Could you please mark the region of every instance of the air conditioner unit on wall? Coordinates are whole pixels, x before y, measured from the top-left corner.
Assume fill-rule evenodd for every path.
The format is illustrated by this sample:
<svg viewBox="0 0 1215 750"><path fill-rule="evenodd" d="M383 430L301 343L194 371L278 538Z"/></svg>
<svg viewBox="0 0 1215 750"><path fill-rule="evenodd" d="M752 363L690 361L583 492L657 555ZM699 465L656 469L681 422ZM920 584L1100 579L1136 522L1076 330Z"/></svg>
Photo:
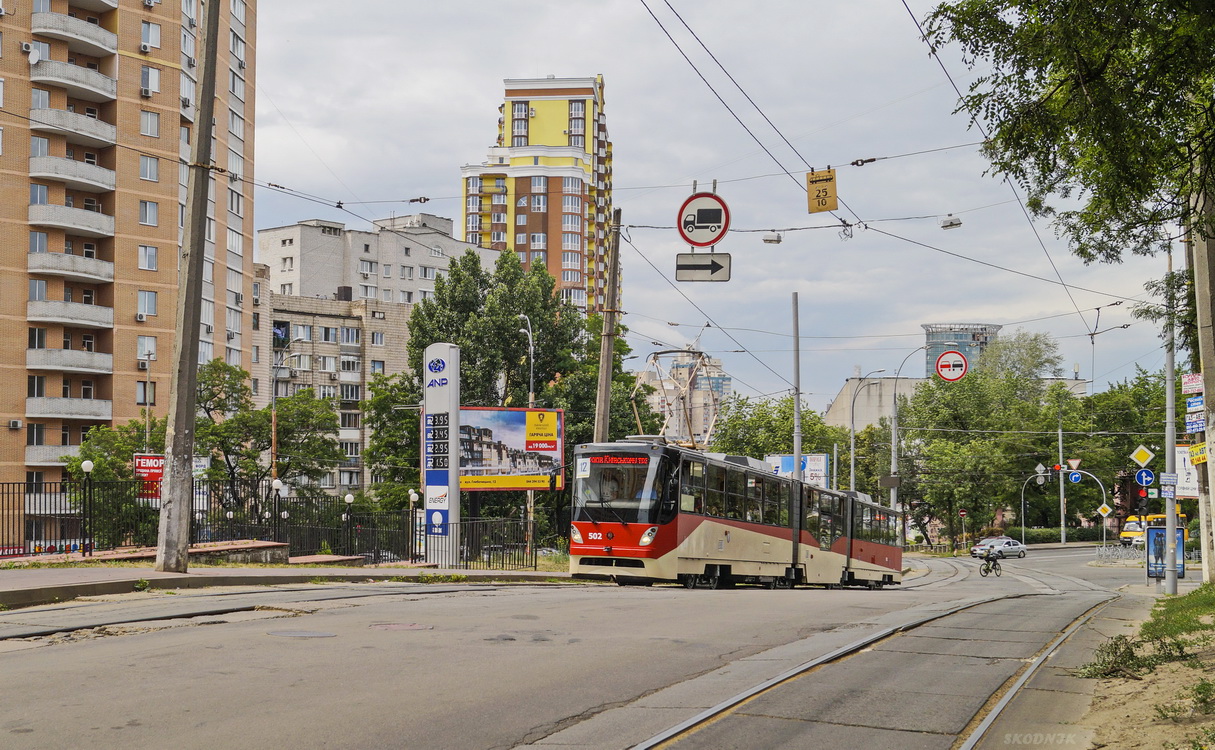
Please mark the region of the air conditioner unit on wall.
<svg viewBox="0 0 1215 750"><path fill-rule="evenodd" d="M147 98L151 98L153 91L149 88L140 88L140 93L141 97Z"/></svg>
<svg viewBox="0 0 1215 750"><path fill-rule="evenodd" d="M138 360L138 370L149 370L149 362L146 360Z"/></svg>
<svg viewBox="0 0 1215 750"><path fill-rule="evenodd" d="M235 304L239 305L243 303L243 293L238 292L234 293L235 299Z"/></svg>
<svg viewBox="0 0 1215 750"><path fill-rule="evenodd" d="M156 0L143 0L143 3L145 6L150 8L155 6Z"/></svg>
<svg viewBox="0 0 1215 750"><path fill-rule="evenodd" d="M32 44L27 42L22 42L20 46L21 51L25 53L32 52L33 48Z"/></svg>
<svg viewBox="0 0 1215 750"><path fill-rule="evenodd" d="M135 322L145 322L147 317L145 313L135 313Z"/></svg>
<svg viewBox="0 0 1215 750"><path fill-rule="evenodd" d="M330 373L329 376L329 380L334 381L338 380L338 374L336 373Z"/></svg>
<svg viewBox="0 0 1215 750"><path fill-rule="evenodd" d="M236 335L237 334L233 331L227 331L226 334L227 340L231 341L235 339Z"/></svg>
<svg viewBox="0 0 1215 750"><path fill-rule="evenodd" d="M151 45L143 42L140 46L140 53L150 53L153 49Z"/></svg>
<svg viewBox="0 0 1215 750"><path fill-rule="evenodd" d="M21 421L15 419L8 422L9 429L20 429L22 425Z"/></svg>
<svg viewBox="0 0 1215 750"><path fill-rule="evenodd" d="M213 331L213 325L209 324L203 324L204 332L210 335Z"/></svg>
<svg viewBox="0 0 1215 750"><path fill-rule="evenodd" d="M261 298L259 297L254 297L253 300L253 305L256 306L260 306L261 304Z"/></svg>

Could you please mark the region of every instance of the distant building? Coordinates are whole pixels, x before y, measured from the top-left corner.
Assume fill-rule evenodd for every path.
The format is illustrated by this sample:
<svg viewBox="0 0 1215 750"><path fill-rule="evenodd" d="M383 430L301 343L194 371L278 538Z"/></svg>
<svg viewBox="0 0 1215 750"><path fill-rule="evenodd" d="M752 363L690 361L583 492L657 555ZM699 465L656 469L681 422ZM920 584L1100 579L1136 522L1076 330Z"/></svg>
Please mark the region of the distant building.
<svg viewBox="0 0 1215 750"><path fill-rule="evenodd" d="M462 221L465 241L484 248L517 253L525 269L541 264L557 281L557 295L581 309L600 312L606 300L607 252L612 209L612 146L607 134L603 77L565 78L550 77L537 79L505 79L505 101L499 108L497 140L484 163L462 167L464 210Z"/></svg>
<svg viewBox="0 0 1215 750"><path fill-rule="evenodd" d="M262 230L257 233L259 257L268 267L269 292L287 296L335 298L411 304L433 295L435 278L445 272L451 261L471 248L477 249L483 267L492 268L498 254L452 237L453 220L428 214L419 214L376 220L372 231L347 229L343 223L313 219L286 226Z"/></svg>
<svg viewBox="0 0 1215 750"><path fill-rule="evenodd" d="M930 377L934 374L937 360L944 352L954 350L962 352L972 364L996 338L1003 326L995 324L960 323L956 324L922 324L925 334L925 376Z"/></svg>
<svg viewBox="0 0 1215 750"><path fill-rule="evenodd" d="M689 350L680 352L667 352L674 357L666 373L646 369L639 377L639 382L655 389L647 398L647 403L654 412L664 417L663 435L673 440L690 441L703 445L710 441L722 404L732 393L732 377L722 368L720 359L708 357L697 351Z"/></svg>
<svg viewBox="0 0 1215 750"><path fill-rule="evenodd" d="M259 282L255 298L251 383L256 408L268 407L274 399L287 397L310 387L318 398L333 399L338 410L340 428L338 438L347 458L318 482L321 487L339 493L364 487L373 481L361 458L369 437L359 402L368 398L367 385L375 374L396 374L407 370L406 346L411 305L381 302L373 299L353 301L283 295L261 291Z"/></svg>

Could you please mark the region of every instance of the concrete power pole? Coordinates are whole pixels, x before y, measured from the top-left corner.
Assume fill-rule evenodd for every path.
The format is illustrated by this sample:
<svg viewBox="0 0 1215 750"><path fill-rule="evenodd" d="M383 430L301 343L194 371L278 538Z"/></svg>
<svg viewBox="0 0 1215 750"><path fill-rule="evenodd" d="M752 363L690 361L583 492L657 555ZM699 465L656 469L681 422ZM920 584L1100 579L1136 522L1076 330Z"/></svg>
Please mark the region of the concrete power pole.
<svg viewBox="0 0 1215 750"><path fill-rule="evenodd" d="M614 369L614 349L615 331L618 301L619 255L619 238L621 219L621 209L615 209L610 230L607 261L608 269L607 287L601 343L595 418L593 432L593 442L607 442L609 435L609 423L612 374Z"/></svg>
<svg viewBox="0 0 1215 750"><path fill-rule="evenodd" d="M1206 195L1199 195L1194 213L1195 217L1189 231L1191 241L1188 250L1191 255L1195 296L1199 352L1204 390L1204 424L1210 424L1215 414L1215 363L1215 348L1215 331L1212 327L1215 322L1211 307L1215 295L1212 288L1215 283L1212 265L1215 260L1215 238L1210 237L1215 211ZM1212 559L1212 517L1209 468L1210 462L1195 466L1199 480L1199 508L1203 579L1209 581L1215 569Z"/></svg>
<svg viewBox="0 0 1215 750"><path fill-rule="evenodd" d="M202 8L204 20L200 59L200 79L197 116L195 120L186 205L187 218L179 267L179 289L175 321L174 368L170 385L171 398L167 417L166 456L162 486L157 552L155 567L156 571L187 572L193 494L193 462L199 341L209 182L211 177L213 122L215 107L215 87L220 14L225 4L213 1Z"/></svg>

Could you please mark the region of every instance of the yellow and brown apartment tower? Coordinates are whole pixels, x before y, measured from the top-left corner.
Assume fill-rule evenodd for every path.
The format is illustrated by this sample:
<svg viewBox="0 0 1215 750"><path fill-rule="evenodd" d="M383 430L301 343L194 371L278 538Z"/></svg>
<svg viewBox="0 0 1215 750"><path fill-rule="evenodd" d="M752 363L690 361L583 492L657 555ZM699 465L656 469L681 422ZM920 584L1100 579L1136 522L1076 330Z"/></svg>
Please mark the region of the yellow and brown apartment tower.
<svg viewBox="0 0 1215 750"><path fill-rule="evenodd" d="M500 108L497 140L484 164L461 167L464 189L464 237L467 242L496 250L517 252L526 270L539 263L555 277L559 296L586 311L601 311L606 301L607 266L605 262L612 208L612 146L608 139L604 107L604 82L601 74L593 78L558 78L551 75L542 79L505 79L505 102Z"/></svg>
<svg viewBox="0 0 1215 750"><path fill-rule="evenodd" d="M202 24L200 0L4 0L0 22L0 282L0 377L9 385L0 391L0 481L52 482L61 478L66 457L78 452L82 437L90 428L141 419L146 403L159 418L167 413L178 289L178 262L190 145L196 114ZM212 174L199 361L219 358L248 369L252 315L246 300L252 284L255 0L211 0L222 15L219 48L214 164L226 172Z"/></svg>

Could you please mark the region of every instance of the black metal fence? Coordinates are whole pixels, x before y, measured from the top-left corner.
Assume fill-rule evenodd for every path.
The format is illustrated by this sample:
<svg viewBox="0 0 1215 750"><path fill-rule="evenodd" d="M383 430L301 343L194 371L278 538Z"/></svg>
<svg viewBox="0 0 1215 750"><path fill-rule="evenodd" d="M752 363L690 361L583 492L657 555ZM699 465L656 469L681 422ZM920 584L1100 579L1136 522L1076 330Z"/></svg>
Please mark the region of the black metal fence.
<svg viewBox="0 0 1215 750"><path fill-rule="evenodd" d="M192 486L191 543L258 540L287 543L290 557L327 554L362 557L366 564L400 562L431 563L446 568L515 569L536 567L536 546L529 542L528 523L520 519L474 519L428 528L419 511L364 512L331 495L283 496L267 482L248 485L228 482L197 481ZM74 482L0 483L0 558L43 554L84 553L128 547L154 546L157 541L160 510L158 483L135 480L115 482Z"/></svg>

